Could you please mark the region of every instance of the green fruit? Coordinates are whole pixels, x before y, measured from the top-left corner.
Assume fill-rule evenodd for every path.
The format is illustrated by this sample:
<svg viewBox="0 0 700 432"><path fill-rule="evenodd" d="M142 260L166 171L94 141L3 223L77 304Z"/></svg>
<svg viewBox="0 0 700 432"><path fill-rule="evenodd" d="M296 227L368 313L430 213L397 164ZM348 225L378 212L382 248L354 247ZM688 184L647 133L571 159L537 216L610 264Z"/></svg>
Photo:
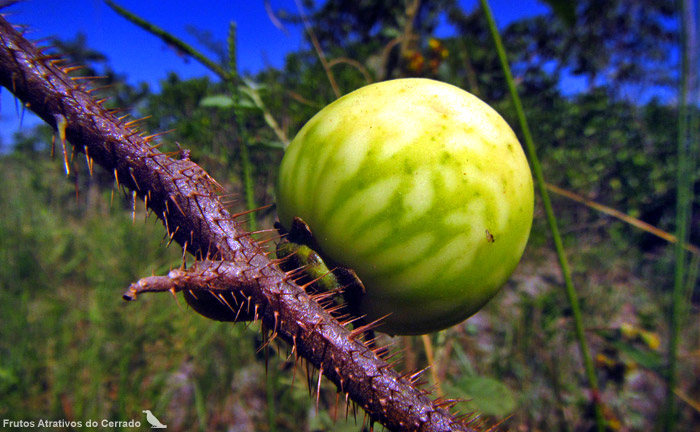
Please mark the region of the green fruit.
<svg viewBox="0 0 700 432"><path fill-rule="evenodd" d="M368 322L387 315L379 330L392 334L421 334L446 328L462 321L479 310L509 278L522 256L531 228L534 202L532 178L526 158L514 133L498 113L474 96L454 86L427 79L400 79L366 86L335 101L316 114L301 130L288 148L281 165L277 187L277 204L280 223L288 229L295 215L302 218L311 229L320 254L330 264L354 269L367 291L351 301Z"/></svg>

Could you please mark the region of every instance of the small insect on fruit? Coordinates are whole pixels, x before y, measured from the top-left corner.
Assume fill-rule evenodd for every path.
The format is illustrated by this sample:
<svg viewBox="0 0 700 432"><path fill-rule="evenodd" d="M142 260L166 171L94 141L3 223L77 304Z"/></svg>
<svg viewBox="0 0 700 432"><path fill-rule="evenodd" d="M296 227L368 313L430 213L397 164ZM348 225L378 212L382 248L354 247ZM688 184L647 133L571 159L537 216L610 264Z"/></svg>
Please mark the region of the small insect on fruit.
<svg viewBox="0 0 700 432"><path fill-rule="evenodd" d="M420 334L447 328L471 316L493 297L514 271L524 251L532 223L534 199L532 176L525 156L515 134L498 113L476 97L456 87L429 79L401 79L368 85L333 102L313 117L301 130L290 145L282 161L276 189L280 225L289 230L296 216L304 220L313 234L314 247L330 268L336 266L353 269L365 287L347 298L350 308L370 321L386 316L378 330L393 334Z"/></svg>

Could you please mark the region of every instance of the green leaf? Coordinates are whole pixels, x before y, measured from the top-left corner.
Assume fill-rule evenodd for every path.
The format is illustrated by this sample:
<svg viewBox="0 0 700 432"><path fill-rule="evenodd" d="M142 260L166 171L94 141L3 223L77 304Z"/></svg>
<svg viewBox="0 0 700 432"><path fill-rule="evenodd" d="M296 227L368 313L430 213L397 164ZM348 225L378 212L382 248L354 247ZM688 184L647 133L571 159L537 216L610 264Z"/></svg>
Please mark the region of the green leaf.
<svg viewBox="0 0 700 432"><path fill-rule="evenodd" d="M275 149L285 149L285 144L280 141L274 140L270 140L268 141L260 141L250 142L249 141L248 146L261 146L270 148Z"/></svg>
<svg viewBox="0 0 700 432"><path fill-rule="evenodd" d="M632 360L641 366L647 369L661 373L664 368L664 361L662 356L660 353L647 349L643 349L628 343L621 341L617 341L612 343L618 350L628 356Z"/></svg>
<svg viewBox="0 0 700 432"><path fill-rule="evenodd" d="M247 98L241 98L237 104L236 103L235 108L256 111L261 111L262 109L253 101Z"/></svg>
<svg viewBox="0 0 700 432"><path fill-rule="evenodd" d="M212 107L224 109L233 107L237 109L252 110L260 111L260 107L252 100L247 97L243 97L236 103L232 97L225 95L216 95L203 98L200 103L200 106L205 107Z"/></svg>
<svg viewBox="0 0 700 432"><path fill-rule="evenodd" d="M249 100L253 101L253 103L258 104L261 100L258 92L255 87L243 86L243 85L238 87L238 89L241 95Z"/></svg>
<svg viewBox="0 0 700 432"><path fill-rule="evenodd" d="M487 415L492 415L498 417L504 417L511 413L515 410L516 404L515 398L512 391L504 384L496 379L476 376L478 377L467 377L457 382L454 386L450 385L445 385L448 394L465 400L460 403L466 411L477 410L481 413Z"/></svg>
<svg viewBox="0 0 700 432"><path fill-rule="evenodd" d="M239 85L239 89L243 90L247 88L255 92L257 92L261 90L264 90L266 86L263 84L256 83L256 82L248 78L242 78L244 85L240 86Z"/></svg>
<svg viewBox="0 0 700 432"><path fill-rule="evenodd" d="M208 96L204 98L200 102L200 106L205 107L230 108L234 105L234 101L230 96L222 95L214 95L212 96Z"/></svg>

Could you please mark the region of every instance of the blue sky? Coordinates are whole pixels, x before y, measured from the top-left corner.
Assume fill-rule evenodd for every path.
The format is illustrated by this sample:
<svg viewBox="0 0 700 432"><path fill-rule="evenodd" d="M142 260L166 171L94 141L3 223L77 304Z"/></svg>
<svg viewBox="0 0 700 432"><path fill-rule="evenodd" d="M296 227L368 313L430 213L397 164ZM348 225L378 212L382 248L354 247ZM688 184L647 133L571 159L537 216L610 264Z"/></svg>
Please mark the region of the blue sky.
<svg viewBox="0 0 700 432"><path fill-rule="evenodd" d="M162 42L119 16L100 0L26 0L9 9L12 14L8 18L11 23L28 25L31 30L29 37L36 40L54 36L63 39L73 39L80 31L86 35L89 47L105 54L114 70L127 76L128 82L135 83L146 80L154 91L171 70L186 78L210 74L194 60L186 61ZM279 67L283 65L285 54L304 48L303 29L299 27L288 27L286 33L277 28L270 20L263 0L193 1L116 0L118 4L195 46L198 40L187 31L190 26L211 32L214 39L224 41L231 21L236 21L238 29L238 49L239 67L242 72L254 72L268 65ZM505 0L491 0L491 6L500 27L516 19L547 12L547 7L539 0L524 0L517 2ZM0 113L0 136L5 144L9 143L10 137L19 127L12 94L5 90L2 94L2 109ZM296 12L295 0L269 0L272 10L284 9ZM465 10L471 10L478 6L478 0L459 0ZM30 125L38 121L28 114L22 123ZM441 32L448 33L450 29L444 28Z"/></svg>

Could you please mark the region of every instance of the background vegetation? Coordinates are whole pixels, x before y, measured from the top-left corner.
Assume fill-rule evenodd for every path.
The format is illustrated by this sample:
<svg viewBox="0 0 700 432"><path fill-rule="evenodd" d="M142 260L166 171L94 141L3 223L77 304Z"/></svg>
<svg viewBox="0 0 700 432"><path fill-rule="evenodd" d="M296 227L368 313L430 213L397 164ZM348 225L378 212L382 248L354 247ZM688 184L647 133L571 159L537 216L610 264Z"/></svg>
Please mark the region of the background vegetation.
<svg viewBox="0 0 700 432"><path fill-rule="evenodd" d="M185 309L184 301L145 295L138 304L125 305L119 298L128 284L149 273L162 273L181 264L181 250L165 247L164 229L118 190L102 171L91 177L83 160L73 161L73 174L66 177L61 163L51 157L52 130L42 126L17 133L0 158L0 417L11 419L143 419L142 409L151 409L173 430L360 430L363 415L336 402L335 388L324 387L317 409L307 387L305 370L293 364L284 345L260 350L260 333L243 325L215 323ZM190 148L192 157L238 198L232 208L246 210L243 170L254 180L251 199L259 205L274 203L272 185L285 143L315 112L338 96L373 81L405 76L423 76L453 83L481 97L503 114L517 132L517 119L483 13L461 9L454 0L349 2L330 0L318 5L306 0L301 8L275 11L282 23L307 23L309 49L289 54L283 69L268 69L242 80L181 79L172 73L156 94L144 86L134 87L109 67L109 59L91 50L84 39L56 42L57 50L88 69L81 75L105 76L103 93L115 107L132 107L134 117L149 115L142 128L154 132L175 129L164 137L166 149ZM578 1L574 17L554 13L511 23L502 34L548 183L619 210L666 231L674 232L676 194L679 66L678 11L672 1ZM399 368L412 369L432 365L427 377L437 393L470 400L459 405L463 413L477 409L490 421L503 420L503 429L585 431L594 428L593 402L572 328L570 309L542 210L538 207L531 240L519 269L498 297L468 322L426 338L404 337L393 342L404 350ZM596 367L606 429L624 431L650 430L660 424L665 398L666 347L670 336L668 318L673 282L674 248L666 241L570 199L552 195L585 319L586 336ZM683 313L677 384L677 430L695 431L700 423L700 291L693 283L687 290L688 310ZM454 37L436 39L434 32L443 19L457 29ZM258 227L272 227L274 208L254 213ZM690 243L700 243L700 219L692 212ZM222 67L234 65L225 44L219 46ZM691 175L694 188L699 186L696 170ZM217 46L215 41L203 40L202 46Z"/></svg>

